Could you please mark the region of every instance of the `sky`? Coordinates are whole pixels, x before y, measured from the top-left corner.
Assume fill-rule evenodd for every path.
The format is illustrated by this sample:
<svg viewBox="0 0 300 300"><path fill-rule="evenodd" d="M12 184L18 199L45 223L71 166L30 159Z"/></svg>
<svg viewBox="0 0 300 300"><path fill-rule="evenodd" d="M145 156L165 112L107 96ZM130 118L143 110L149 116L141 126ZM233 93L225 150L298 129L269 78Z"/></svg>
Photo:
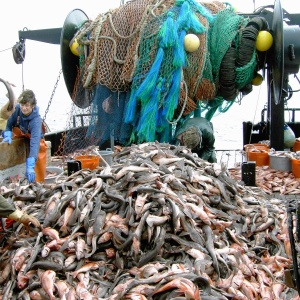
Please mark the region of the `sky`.
<svg viewBox="0 0 300 300"><path fill-rule="evenodd" d="M0 43L0 78L1 78L15 85L14 91L17 97L21 93L24 88L32 89L35 93L40 108L41 116L43 117L51 96L61 68L60 45L56 45L30 40L25 41L26 52L23 64L16 64L13 58L12 48L19 40L18 32L25 29L32 30L54 28L59 28L63 27L64 22L69 13L75 9L80 9L87 15L89 19L94 20L99 14L119 6L122 0L86 0L82 1L76 0L54 0L50 1L30 0L23 1L15 0L11 0L6 3L5 8L1 8L0 19L1 36ZM63 75L61 75L47 116L46 121L52 131L61 129L61 119L66 118L65 107L69 107L73 104L65 85ZM6 90L3 84L0 82L0 97L6 95Z"/></svg>
<svg viewBox="0 0 300 300"><path fill-rule="evenodd" d="M69 13L75 9L80 9L86 14L89 19L94 20L99 14L119 6L122 0L87 0L83 1L73 0L56 0L50 1L28 0L24 1L12 0L1 10L0 19L1 32L0 49L0 64L1 68L0 77L18 86L16 92L23 89L22 79L24 79L25 88L31 88L35 90L39 93L39 87L43 80L47 81L47 85L51 86L51 82L55 83L58 73L61 68L60 53L60 45L54 45L30 40L26 40L26 51L24 63L19 65L14 62L11 48L19 41L18 30L32 30L54 28L59 28L63 27L64 22Z"/></svg>
<svg viewBox="0 0 300 300"><path fill-rule="evenodd" d="M5 7L1 9L0 18L1 37L0 42L0 78L9 81L15 85L14 92L18 96L23 88L28 88L33 90L36 94L42 118L50 99L61 68L60 53L60 46L30 40L26 40L26 47L25 60L23 64L15 64L11 49L19 39L18 35L18 31L26 28L30 30L53 28L61 28L68 14L74 9L80 9L84 11L90 20L94 20L99 14L120 6L121 0L54 0L50 1L30 0L22 1L16 0L6 1ZM72 103L64 82L63 75L61 75L49 111L50 120L45 119L51 130L58 130L61 125L61 121L66 115L64 108ZM243 117L246 121L250 121L260 115L260 110L266 101L266 93L263 84L259 87L254 87L254 91L245 97L245 104L239 105L233 105L226 114L242 115L238 112L242 112ZM231 0L230 2L239 12L250 13L260 6L274 4L274 1L260 0ZM300 2L291 0L281 0L281 6L289 12L300 12ZM6 91L3 84L0 84L0 96L5 95ZM217 119L216 124L222 124L223 120ZM260 107L257 111L257 103L260 102ZM235 121L241 123L242 119ZM251 111L249 111L250 104L251 102Z"/></svg>

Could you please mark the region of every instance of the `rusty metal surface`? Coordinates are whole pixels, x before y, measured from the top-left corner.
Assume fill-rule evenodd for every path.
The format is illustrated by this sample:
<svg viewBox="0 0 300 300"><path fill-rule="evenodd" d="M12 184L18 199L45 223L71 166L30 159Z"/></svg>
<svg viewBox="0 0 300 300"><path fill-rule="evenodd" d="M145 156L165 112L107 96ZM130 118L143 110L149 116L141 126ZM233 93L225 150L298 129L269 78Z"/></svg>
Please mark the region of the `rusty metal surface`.
<svg viewBox="0 0 300 300"><path fill-rule="evenodd" d="M26 154L28 150L28 147L26 142L24 138L21 138L13 139L11 146L6 143L1 143L2 139L1 137L0 142L0 170L5 170L5 169L13 167L20 164L24 163L26 159Z"/></svg>

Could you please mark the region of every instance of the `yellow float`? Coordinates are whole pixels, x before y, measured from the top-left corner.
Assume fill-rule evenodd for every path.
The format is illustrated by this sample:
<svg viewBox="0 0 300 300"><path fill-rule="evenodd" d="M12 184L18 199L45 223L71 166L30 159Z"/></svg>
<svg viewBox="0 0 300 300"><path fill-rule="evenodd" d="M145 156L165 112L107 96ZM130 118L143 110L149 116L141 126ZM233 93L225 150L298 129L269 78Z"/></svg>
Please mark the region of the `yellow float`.
<svg viewBox="0 0 300 300"><path fill-rule="evenodd" d="M198 37L194 34L187 34L184 38L184 47L186 51L190 52L194 52L198 49L200 45L200 41Z"/></svg>
<svg viewBox="0 0 300 300"><path fill-rule="evenodd" d="M72 42L70 46L70 49L73 54L77 56L80 56L79 52L79 48L80 48L79 44L76 38L72 41Z"/></svg>
<svg viewBox="0 0 300 300"><path fill-rule="evenodd" d="M258 51L262 51L262 52L266 51L270 49L273 43L273 37L270 33L270 32L262 30L261 32L260 30L257 36L256 43L256 48Z"/></svg>
<svg viewBox="0 0 300 300"><path fill-rule="evenodd" d="M253 84L251 85L257 86L261 85L262 81L263 83L263 78L261 74L257 73L256 74L251 83Z"/></svg>

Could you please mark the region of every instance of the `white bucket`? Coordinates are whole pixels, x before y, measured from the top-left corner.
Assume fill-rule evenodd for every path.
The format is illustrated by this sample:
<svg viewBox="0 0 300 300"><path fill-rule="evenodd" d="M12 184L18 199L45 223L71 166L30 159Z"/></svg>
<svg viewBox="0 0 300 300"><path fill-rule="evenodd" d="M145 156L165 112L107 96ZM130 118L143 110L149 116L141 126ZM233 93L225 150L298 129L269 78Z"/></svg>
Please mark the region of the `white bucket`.
<svg viewBox="0 0 300 300"><path fill-rule="evenodd" d="M111 166L113 161L113 153L114 153L111 148L107 148L106 150L100 150L99 153L104 160ZM100 157L100 166L106 166L105 161L104 163Z"/></svg>
<svg viewBox="0 0 300 300"><path fill-rule="evenodd" d="M279 152L281 151L274 153L269 153L270 160L270 164L269 165L271 169L282 171L286 171L290 172L292 170L292 166L290 158L284 155L284 152Z"/></svg>

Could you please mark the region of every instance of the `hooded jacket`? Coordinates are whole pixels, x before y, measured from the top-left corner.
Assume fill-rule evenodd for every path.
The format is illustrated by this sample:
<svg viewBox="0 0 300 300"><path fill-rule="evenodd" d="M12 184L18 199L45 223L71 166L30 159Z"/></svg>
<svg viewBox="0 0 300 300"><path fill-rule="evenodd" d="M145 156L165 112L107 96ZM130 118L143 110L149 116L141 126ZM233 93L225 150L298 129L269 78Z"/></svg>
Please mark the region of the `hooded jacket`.
<svg viewBox="0 0 300 300"><path fill-rule="evenodd" d="M23 114L20 108L20 104L17 104L14 112L8 120L5 131L12 131L14 127L19 127L21 131L25 134L30 134L30 140L29 157L34 157L37 161L40 145L40 141L43 136L42 131L42 120L39 113L39 107L35 106L31 114L27 116Z"/></svg>
<svg viewBox="0 0 300 300"><path fill-rule="evenodd" d="M197 117L193 118L190 118L186 119L180 128L179 127L176 133L176 137L187 130L188 129L192 127L197 128L199 132L202 136L202 142L200 146L195 149L191 150L196 153L197 153L199 157L210 162L216 162L216 157L214 149L215 138L214 135L213 124L209 121L206 119L202 117Z"/></svg>

